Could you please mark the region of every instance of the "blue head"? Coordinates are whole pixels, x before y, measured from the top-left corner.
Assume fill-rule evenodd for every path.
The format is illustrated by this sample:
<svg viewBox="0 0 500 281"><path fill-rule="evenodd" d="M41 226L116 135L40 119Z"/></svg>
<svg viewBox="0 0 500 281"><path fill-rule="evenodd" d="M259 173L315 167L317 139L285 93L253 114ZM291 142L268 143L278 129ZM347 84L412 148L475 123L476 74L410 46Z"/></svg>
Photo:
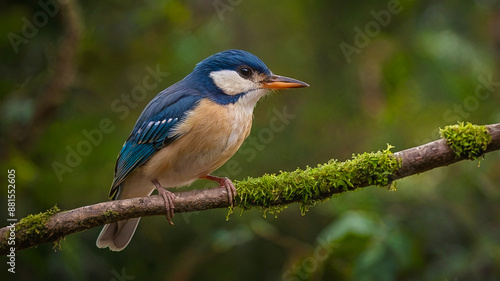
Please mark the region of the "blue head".
<svg viewBox="0 0 500 281"><path fill-rule="evenodd" d="M196 88L209 98L220 104L225 104L234 103L244 97L255 104L259 98L266 94L269 89L277 89L303 87L308 87L306 83L293 79L272 74L264 62L254 55L242 50L228 50L215 54L198 63L193 72L185 78L191 83L191 86Z"/></svg>
<svg viewBox="0 0 500 281"><path fill-rule="evenodd" d="M241 72L242 67L246 67L258 73L269 75L272 73L261 59L250 53L242 50L235 50L233 49L220 52L209 57L198 63L194 71L195 72L199 72L209 74L214 71L228 70L237 71Z"/></svg>

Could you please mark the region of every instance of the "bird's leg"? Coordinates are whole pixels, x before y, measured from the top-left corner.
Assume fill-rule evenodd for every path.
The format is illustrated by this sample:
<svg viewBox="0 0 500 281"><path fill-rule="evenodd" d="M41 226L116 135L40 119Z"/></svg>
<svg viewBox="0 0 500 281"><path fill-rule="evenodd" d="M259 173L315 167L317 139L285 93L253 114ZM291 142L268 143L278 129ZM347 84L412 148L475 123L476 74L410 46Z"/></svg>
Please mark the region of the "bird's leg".
<svg viewBox="0 0 500 281"><path fill-rule="evenodd" d="M237 193L236 189L234 185L230 179L226 177L218 177L210 175L205 175L207 176L200 177L202 178L214 181L219 183L221 187L225 187L228 195L228 199L231 207L234 207L234 199Z"/></svg>
<svg viewBox="0 0 500 281"><path fill-rule="evenodd" d="M171 192L162 187L158 181L158 180L154 179L150 181L155 185L155 186L159 194L163 199L165 204L166 212L166 217L170 225L174 225L174 224L171 219L174 215L174 205L173 200L174 202L175 197L174 193Z"/></svg>

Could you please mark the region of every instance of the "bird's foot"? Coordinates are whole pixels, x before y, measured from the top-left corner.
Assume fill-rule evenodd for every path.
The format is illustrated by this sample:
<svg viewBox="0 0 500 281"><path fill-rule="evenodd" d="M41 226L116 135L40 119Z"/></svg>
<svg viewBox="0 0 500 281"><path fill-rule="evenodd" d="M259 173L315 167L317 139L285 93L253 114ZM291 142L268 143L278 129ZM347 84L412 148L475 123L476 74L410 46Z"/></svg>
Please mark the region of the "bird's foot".
<svg viewBox="0 0 500 281"><path fill-rule="evenodd" d="M228 200L231 207L232 209L234 206L234 199L237 193L236 189L234 185L230 179L226 177L218 177L210 175L207 175L203 177L202 178L214 181L219 183L221 187L225 187L228 195Z"/></svg>
<svg viewBox="0 0 500 281"><path fill-rule="evenodd" d="M163 199L165 204L166 214L166 218L170 225L174 225L174 224L171 219L175 216L174 211L174 201L175 197L174 193L171 192L162 187L159 182L155 179L156 180L152 180L152 182L155 186L159 194Z"/></svg>

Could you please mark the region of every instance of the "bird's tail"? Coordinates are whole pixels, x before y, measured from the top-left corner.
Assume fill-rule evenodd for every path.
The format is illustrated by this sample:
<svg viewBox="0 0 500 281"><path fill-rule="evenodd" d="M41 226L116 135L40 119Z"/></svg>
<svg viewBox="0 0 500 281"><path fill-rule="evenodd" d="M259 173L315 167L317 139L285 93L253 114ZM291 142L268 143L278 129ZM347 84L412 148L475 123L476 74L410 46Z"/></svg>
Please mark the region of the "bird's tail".
<svg viewBox="0 0 500 281"><path fill-rule="evenodd" d="M105 225L96 242L97 247L102 248L108 247L113 251L121 251L128 245L132 238L139 222L141 218L135 218L116 222ZM139 176L133 176L125 182L123 182L118 186L118 190L114 198L115 199L122 199L138 197L148 196L153 192L154 187L151 183Z"/></svg>
<svg viewBox="0 0 500 281"><path fill-rule="evenodd" d="M121 251L128 245L134 234L138 224L140 220L140 218L127 219L129 220L120 221L105 225L98 238L96 243L97 247L102 248L108 247L113 251Z"/></svg>

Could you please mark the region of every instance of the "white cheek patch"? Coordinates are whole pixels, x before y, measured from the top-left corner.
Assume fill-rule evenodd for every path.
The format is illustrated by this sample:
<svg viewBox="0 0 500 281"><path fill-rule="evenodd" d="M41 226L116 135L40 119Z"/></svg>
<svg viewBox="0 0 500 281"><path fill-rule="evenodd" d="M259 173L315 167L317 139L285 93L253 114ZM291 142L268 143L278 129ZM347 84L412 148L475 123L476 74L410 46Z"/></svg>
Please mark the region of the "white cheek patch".
<svg viewBox="0 0 500 281"><path fill-rule="evenodd" d="M218 87L222 90L229 95L234 95L245 92L246 92L260 88L258 84L250 80L242 78L236 71L230 70L222 70L218 71L210 72L210 76L216 85Z"/></svg>

